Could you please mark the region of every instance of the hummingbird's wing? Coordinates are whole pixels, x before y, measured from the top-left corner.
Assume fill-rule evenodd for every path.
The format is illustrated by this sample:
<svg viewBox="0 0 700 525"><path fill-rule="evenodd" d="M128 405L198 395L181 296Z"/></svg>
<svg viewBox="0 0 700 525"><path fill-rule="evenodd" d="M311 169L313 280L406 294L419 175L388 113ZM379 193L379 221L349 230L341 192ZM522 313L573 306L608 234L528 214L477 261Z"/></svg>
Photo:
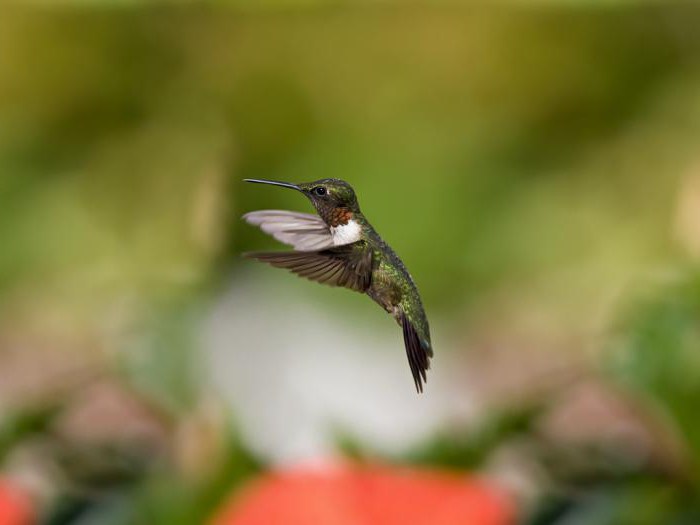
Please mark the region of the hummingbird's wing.
<svg viewBox="0 0 700 525"><path fill-rule="evenodd" d="M247 213L243 217L248 223L259 227L263 231L271 235L276 239L300 251L315 251L332 247L334 243L328 225L318 216L304 213L281 210L261 210Z"/></svg>
<svg viewBox="0 0 700 525"><path fill-rule="evenodd" d="M328 249L310 252L301 251L297 252L256 252L244 254L246 257L253 258L276 267L288 269L298 275L323 284L345 287L360 292L366 292L371 283L372 267L372 251L364 240Z"/></svg>

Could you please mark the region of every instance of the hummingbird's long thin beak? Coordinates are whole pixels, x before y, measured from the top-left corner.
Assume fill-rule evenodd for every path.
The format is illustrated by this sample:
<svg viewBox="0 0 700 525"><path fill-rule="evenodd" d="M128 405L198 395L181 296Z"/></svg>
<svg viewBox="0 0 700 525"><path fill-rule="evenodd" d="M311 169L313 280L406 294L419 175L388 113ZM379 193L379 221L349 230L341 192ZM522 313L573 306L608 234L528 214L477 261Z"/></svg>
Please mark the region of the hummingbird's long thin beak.
<svg viewBox="0 0 700 525"><path fill-rule="evenodd" d="M301 191L301 188L297 185L285 182L277 181L262 179L244 179L245 182L265 184L279 186L293 189Z"/></svg>

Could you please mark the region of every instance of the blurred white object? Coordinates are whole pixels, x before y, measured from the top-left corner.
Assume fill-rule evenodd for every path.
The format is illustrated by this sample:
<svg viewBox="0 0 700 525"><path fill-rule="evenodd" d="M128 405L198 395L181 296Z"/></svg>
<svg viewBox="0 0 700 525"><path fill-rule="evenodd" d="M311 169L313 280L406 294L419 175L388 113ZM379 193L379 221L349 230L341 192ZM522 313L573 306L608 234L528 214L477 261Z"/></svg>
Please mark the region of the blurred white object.
<svg viewBox="0 0 700 525"><path fill-rule="evenodd" d="M343 319L351 313L325 311L322 306L310 303L308 297L280 292L271 280L238 278L214 306L204 329L203 348L207 355L207 372L215 383L215 388L229 401L244 438L255 451L274 461L286 463L324 459L334 454L338 433L343 432L383 451L395 453L428 438L446 422L463 421L474 415L473 399L464 379L458 379L457 352L443 351L439 335L436 339L436 358L424 395L416 394L399 329L388 319L384 329L374 324L366 330Z"/></svg>

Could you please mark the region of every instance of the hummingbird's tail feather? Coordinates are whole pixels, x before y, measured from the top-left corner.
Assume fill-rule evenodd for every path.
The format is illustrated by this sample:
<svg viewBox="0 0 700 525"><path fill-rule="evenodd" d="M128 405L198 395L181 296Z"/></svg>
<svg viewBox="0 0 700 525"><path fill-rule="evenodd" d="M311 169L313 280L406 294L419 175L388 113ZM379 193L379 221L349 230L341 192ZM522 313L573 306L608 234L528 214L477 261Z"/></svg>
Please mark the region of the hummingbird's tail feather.
<svg viewBox="0 0 700 525"><path fill-rule="evenodd" d="M399 316L403 331L404 341L409 363L418 394L423 392L423 383L427 381L426 371L430 368L430 364L429 360L432 355L432 349L424 343L405 312L401 310Z"/></svg>

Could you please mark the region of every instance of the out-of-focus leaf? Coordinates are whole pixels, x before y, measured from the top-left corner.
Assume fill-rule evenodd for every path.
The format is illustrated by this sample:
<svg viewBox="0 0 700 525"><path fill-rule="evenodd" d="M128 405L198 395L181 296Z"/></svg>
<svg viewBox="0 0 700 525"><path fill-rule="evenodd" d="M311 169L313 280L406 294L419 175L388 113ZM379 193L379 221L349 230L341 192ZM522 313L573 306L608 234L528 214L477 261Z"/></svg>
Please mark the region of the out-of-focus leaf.
<svg viewBox="0 0 700 525"><path fill-rule="evenodd" d="M261 471L264 465L245 448L237 436L232 433L229 437L227 450L222 462L217 466L215 474L202 484L190 483L171 472L163 472L147 481L139 487L134 499L135 511L132 519L128 520L124 525L142 525L160 523L171 525L199 525L206 522L221 501L243 482Z"/></svg>
<svg viewBox="0 0 700 525"><path fill-rule="evenodd" d="M34 407L29 407L6 415L0 422L0 465L15 445L34 435L40 434L48 428L60 411L61 407L60 403L54 404L44 404Z"/></svg>
<svg viewBox="0 0 700 525"><path fill-rule="evenodd" d="M447 433L438 437L407 455L406 460L411 463L447 466L470 469L479 468L497 448L510 440L530 433L539 416L543 413L544 408L542 404L536 402L500 412L481 423L473 430L469 430L463 433Z"/></svg>
<svg viewBox="0 0 700 525"><path fill-rule="evenodd" d="M690 455L687 467L692 478L700 479L700 418L697 411L700 406L700 279L694 275L675 284L662 289L633 309L624 324L620 341L611 354L611 370L615 377L638 394L642 400L651 402L665 418L665 422L678 432L680 439Z"/></svg>
<svg viewBox="0 0 700 525"><path fill-rule="evenodd" d="M510 440L530 433L537 419L542 413L544 409L542 404L537 403L500 411L468 429L455 430L437 435L424 444L405 454L392 457L395 462L427 465L461 469L476 469L483 465L497 448ZM357 460L363 460L377 455L370 448L353 438L348 433L338 433L337 444L345 455Z"/></svg>
<svg viewBox="0 0 700 525"><path fill-rule="evenodd" d="M690 498L681 491L652 480L642 479L633 480L622 480L601 482L590 488L551 499L536 513L525 522L529 525L690 525L696 523L699 510Z"/></svg>

